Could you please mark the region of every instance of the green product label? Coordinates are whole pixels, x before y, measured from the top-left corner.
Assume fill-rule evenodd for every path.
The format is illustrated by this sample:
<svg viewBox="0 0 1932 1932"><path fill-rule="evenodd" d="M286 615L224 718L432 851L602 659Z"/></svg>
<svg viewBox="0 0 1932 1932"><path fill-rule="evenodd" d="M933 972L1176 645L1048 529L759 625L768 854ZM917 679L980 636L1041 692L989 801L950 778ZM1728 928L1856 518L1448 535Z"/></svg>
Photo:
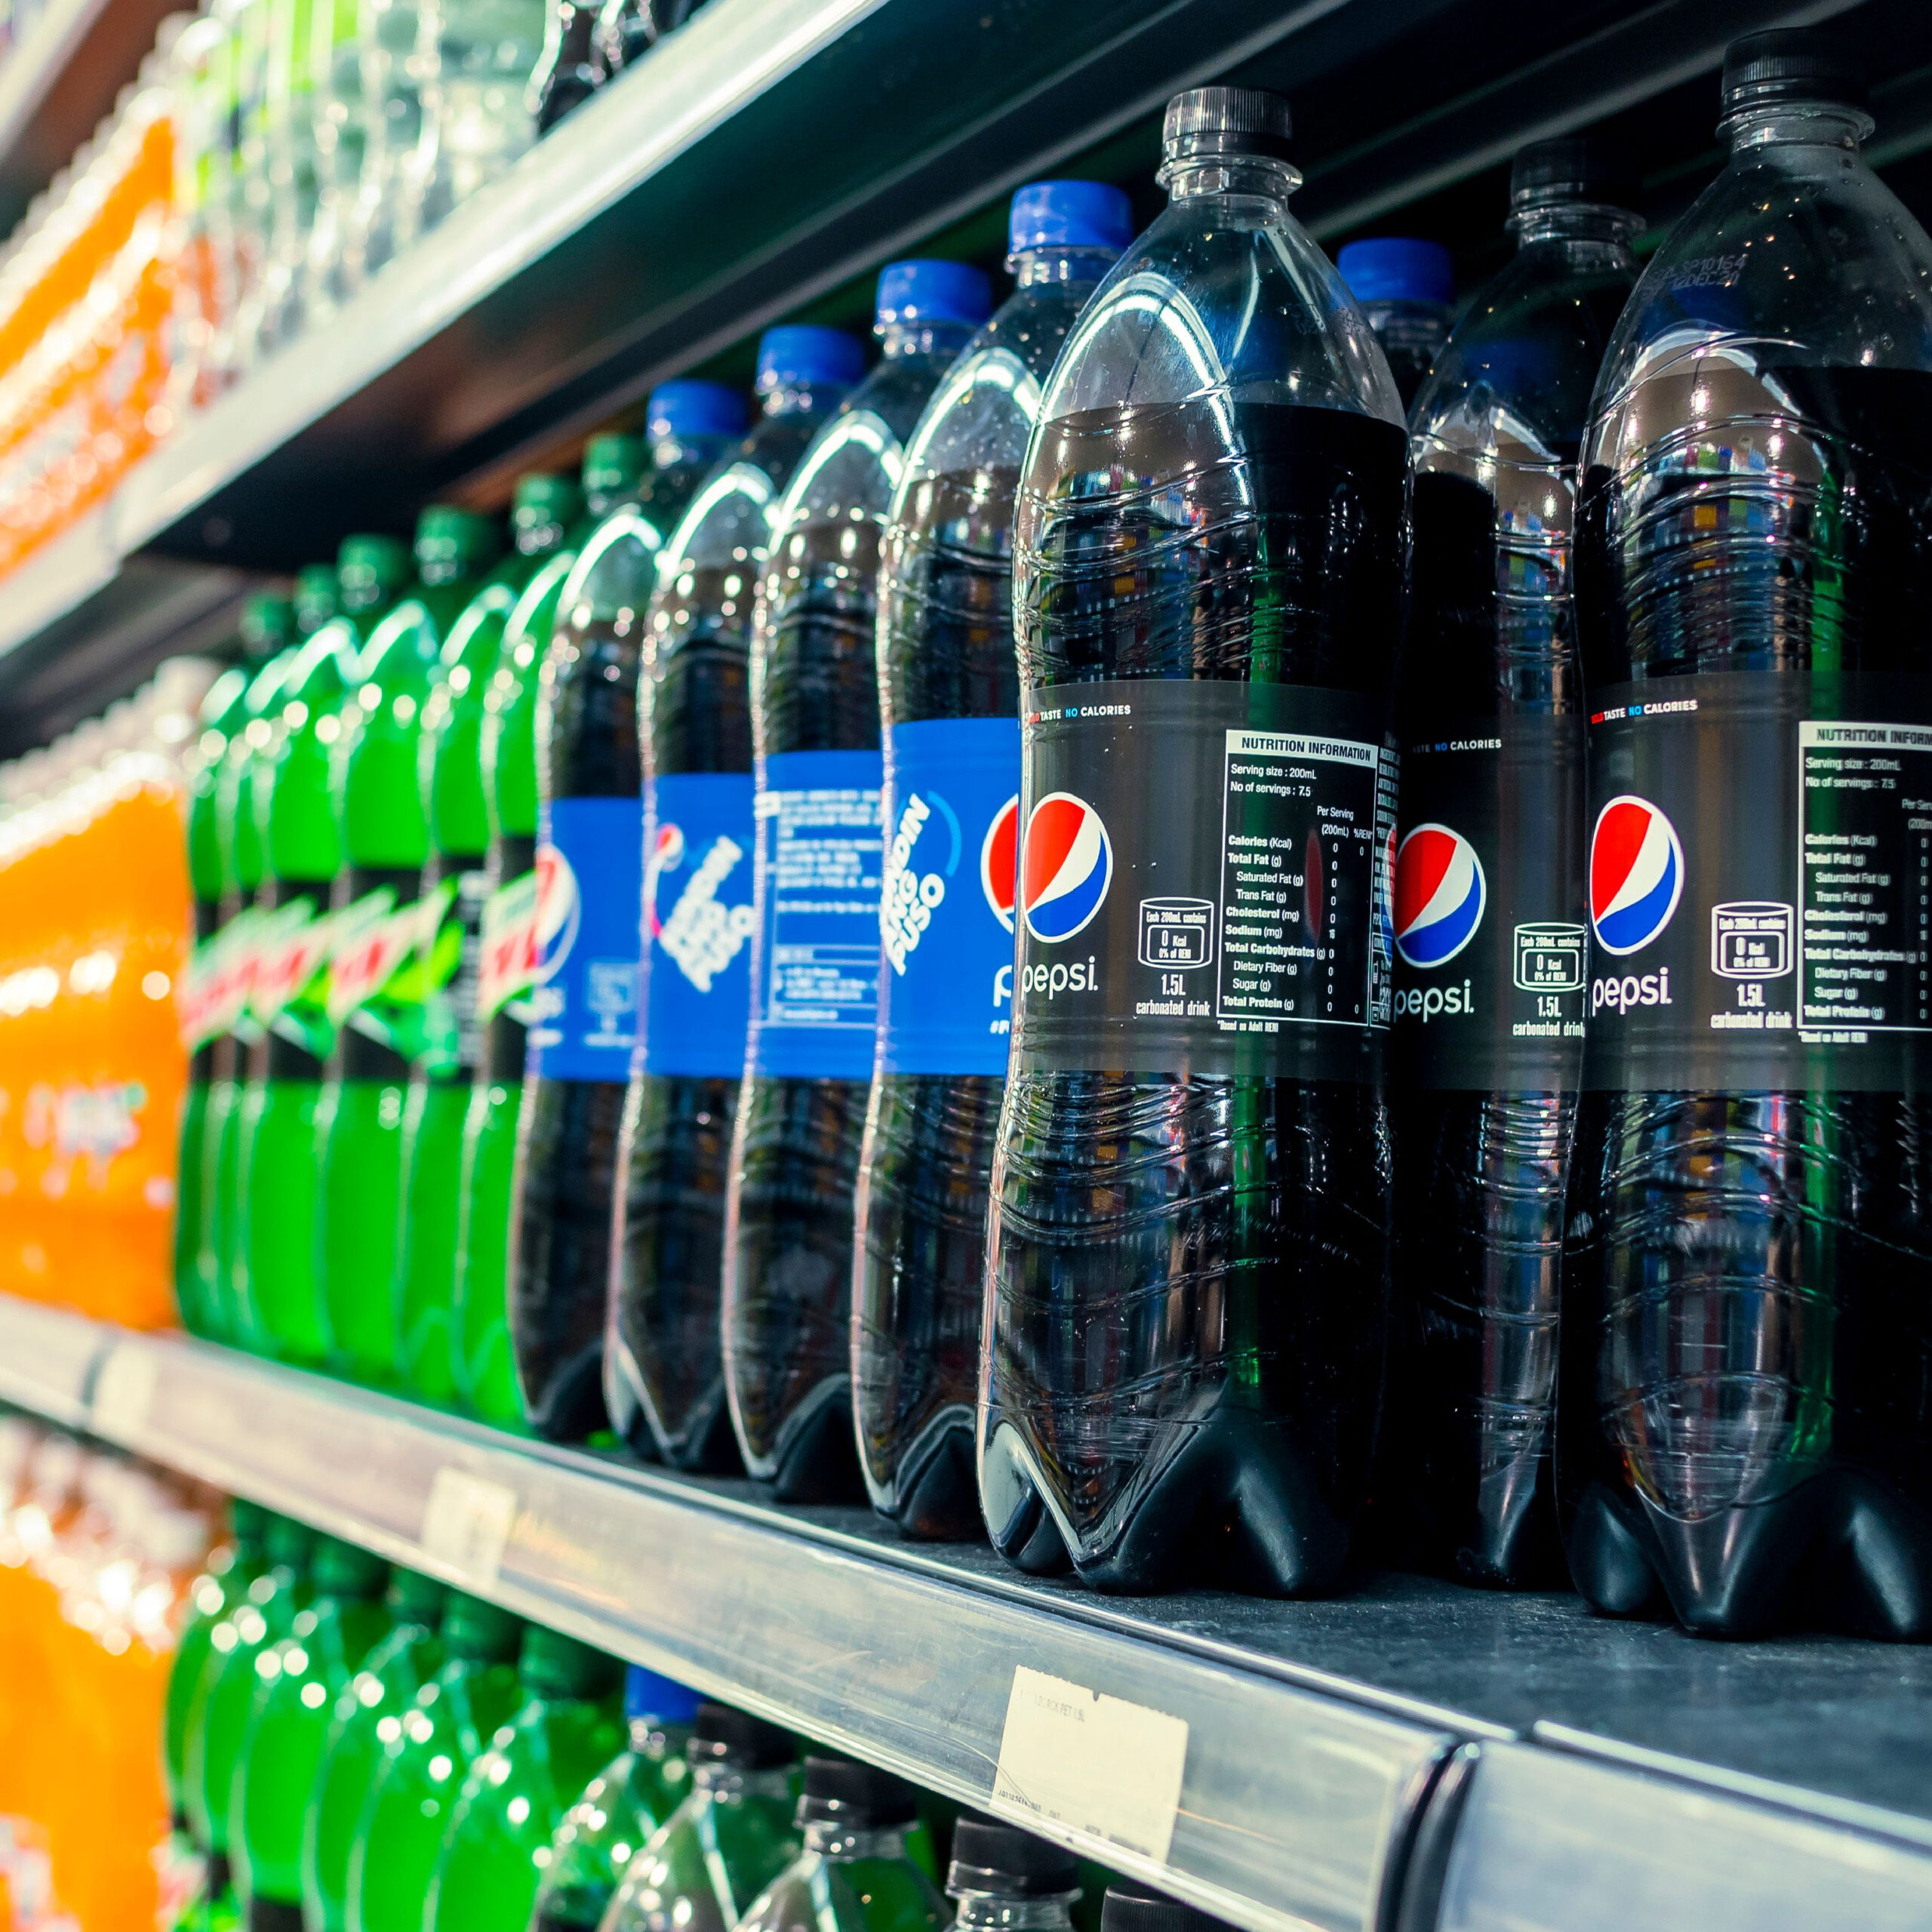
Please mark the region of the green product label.
<svg viewBox="0 0 1932 1932"><path fill-rule="evenodd" d="M442 1023L433 998L454 974L462 947L460 931L445 931L455 894L454 880L421 899L414 897L417 877L412 871L363 892L336 915L337 928L330 961L327 1009L332 1023L413 1061L433 1060ZM371 875L363 872L356 881L365 884Z"/></svg>
<svg viewBox="0 0 1932 1932"><path fill-rule="evenodd" d="M195 945L177 988L177 1008L181 1038L189 1053L224 1035L260 1037L248 1021L249 1001L264 915L246 906L212 935Z"/></svg>
<svg viewBox="0 0 1932 1932"><path fill-rule="evenodd" d="M478 998L478 1014L486 1020L502 1011L528 1026L533 1018L528 996L537 981L537 876L534 869L497 888L486 900L481 917L481 955Z"/></svg>
<svg viewBox="0 0 1932 1932"><path fill-rule="evenodd" d="M333 1047L335 1029L328 1014L329 969L334 938L335 915L319 911L314 897L299 892L262 915L248 998L247 1014L263 1031L321 1058Z"/></svg>

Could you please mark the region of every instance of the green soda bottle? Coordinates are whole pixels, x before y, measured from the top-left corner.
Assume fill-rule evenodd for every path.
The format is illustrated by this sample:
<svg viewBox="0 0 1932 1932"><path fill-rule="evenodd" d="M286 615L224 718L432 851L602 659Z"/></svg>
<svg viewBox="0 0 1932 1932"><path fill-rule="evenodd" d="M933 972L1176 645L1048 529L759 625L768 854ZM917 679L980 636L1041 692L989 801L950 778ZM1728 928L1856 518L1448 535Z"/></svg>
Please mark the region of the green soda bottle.
<svg viewBox="0 0 1932 1932"><path fill-rule="evenodd" d="M528 1701L470 1767L456 1801L423 1908L421 1932L525 1932L549 1844L566 1807L622 1743L621 1667L614 1660L558 1632L533 1625L525 1633L518 1670Z"/></svg>
<svg viewBox="0 0 1932 1932"><path fill-rule="evenodd" d="M343 1932L346 1921L349 1860L358 1824L390 1737L399 1734L401 1717L443 1665L443 1651L437 1633L448 1592L441 1584L415 1571L398 1569L392 1574L386 1600L392 1626L340 1692L336 1702L304 1824L300 1866L302 1904L306 1932Z"/></svg>
<svg viewBox="0 0 1932 1932"><path fill-rule="evenodd" d="M496 549L496 533L487 518L438 505L423 512L415 537L418 583L371 630L355 666L356 687L341 708L340 733L331 749L331 778L345 865L337 881L326 1011L337 1048L318 1100L315 1273L334 1369L358 1380L382 1380L389 1374L395 1352L392 1289L401 1198L403 1106L410 1063L420 1051L423 1007L423 907L417 896L428 842L417 777L422 713L436 675L444 634L473 594Z"/></svg>
<svg viewBox="0 0 1932 1932"><path fill-rule="evenodd" d="M688 1792L690 1727L700 1703L694 1693L670 1679L634 1665L625 1674L625 1711L629 1733L628 1747L599 1773L566 1813L550 1844L549 1857L541 1875L531 1920L532 1932L595 1932L633 1855L666 1822Z"/></svg>
<svg viewBox="0 0 1932 1932"><path fill-rule="evenodd" d="M210 1858L208 1895L219 1911L229 1888L230 1805L235 1767L246 1732L257 1681L257 1659L288 1633L297 1613L309 1600L312 1588L306 1567L314 1537L308 1527L286 1518L271 1515L264 1536L265 1567L247 1586L240 1601L210 1629L208 1657L190 1703L185 1745L183 1792L191 1835Z"/></svg>
<svg viewBox="0 0 1932 1932"><path fill-rule="evenodd" d="M485 703L506 623L521 591L562 535L549 500L557 479L540 475L519 481L512 520L518 541L451 627L441 651L438 677L423 712L419 777L430 847L420 896L436 903L438 925L426 982L423 1051L414 1068L404 1118L404 1204L397 1275L397 1378L423 1399L447 1406L456 1396L451 1337L463 1121L481 1057L478 1004L481 918L488 889L488 819L485 800L481 742Z"/></svg>
<svg viewBox="0 0 1932 1932"><path fill-rule="evenodd" d="M795 1820L798 1770L791 1734L775 1726L723 1705L706 1703L695 1714L688 1751L691 1791L645 1848L633 1856L603 1921L604 1932L731 1932L753 1900L790 1865L801 1846Z"/></svg>
<svg viewBox="0 0 1932 1932"><path fill-rule="evenodd" d="M518 1709L522 1694L516 1665L523 1627L515 1616L475 1597L451 1593L440 1629L444 1666L402 1712L393 1733L381 1726L383 1755L361 1809L347 1861L346 1932L421 1932L424 1904L451 1811L469 1767Z"/></svg>
<svg viewBox="0 0 1932 1932"><path fill-rule="evenodd" d="M804 1841L795 1859L739 1921L739 1932L793 1932L793 1928L811 1925L820 1932L939 1932L951 1916L945 1899L908 1848L908 1833L918 1822L917 1794L906 1782L875 1767L841 1757L808 1756L797 1815Z"/></svg>
<svg viewBox="0 0 1932 1932"><path fill-rule="evenodd" d="M1075 1856L1017 1826L976 1814L964 1813L955 1822L946 1890L957 1902L954 1924L959 1932L1072 1932L1072 1911L1082 1898L1080 1863Z"/></svg>
<svg viewBox="0 0 1932 1932"><path fill-rule="evenodd" d="M538 681L555 603L574 556L584 499L577 483L561 476L527 476L519 483L512 519L518 550L538 561L507 617L484 696L480 743L488 844L477 999L482 1058L467 1101L460 1154L454 1295L451 1314L453 1378L460 1406L503 1428L522 1426L504 1306L510 1186L530 993L534 987L536 897L534 863L537 810L534 728Z"/></svg>
<svg viewBox="0 0 1932 1932"><path fill-rule="evenodd" d="M224 956L219 968L232 1049L225 1076L219 1069L209 1091L205 1138L211 1149L211 1197L203 1220L202 1269L208 1281L214 1331L219 1340L260 1351L267 1340L251 1327L248 1307L238 1288L242 1223L239 1180L241 1115L250 1063L267 1037L254 1017L250 1000L269 897L264 882L261 838L254 802L257 777L272 739L282 683L300 651L291 645L254 675L244 700L247 720L230 741L220 769L217 793L217 826L224 874L234 881L238 911L224 930ZM317 628L334 610L334 572L330 567L315 566L303 572L292 610L298 635L306 617Z"/></svg>
<svg viewBox="0 0 1932 1932"><path fill-rule="evenodd" d="M408 552L389 537L353 537L344 540L337 567L340 611L307 638L283 679L279 715L252 797L263 840L271 903L260 935L249 1004L267 1038L253 1057L242 1112L238 1177L243 1208L238 1292L269 1352L306 1364L325 1358L328 1340L315 1280L315 1117L325 1060L334 1044L326 1004L332 933L328 901L341 861L341 838L328 784L331 749L341 734L340 708L368 637L406 584Z"/></svg>
<svg viewBox="0 0 1932 1932"><path fill-rule="evenodd" d="M304 1825L335 1703L389 1623L382 1600L389 1565L371 1553L332 1537L318 1537L310 1569L315 1593L310 1604L296 1613L288 1635L256 1659L257 1684L247 1731L236 1761L230 1797L230 1850L238 1893L246 1903L250 1932L299 1932L301 1920L300 1860Z"/></svg>
<svg viewBox="0 0 1932 1932"><path fill-rule="evenodd" d="M244 915L220 824L221 777L231 745L249 722L248 691L266 660L287 644L293 630L293 609L287 598L263 592L248 600L241 627L243 661L226 669L208 690L200 710L201 732L189 758L186 823L187 857L193 903L194 943L177 990L177 1007L183 1044L189 1056L179 1135L174 1265L177 1300L183 1326L199 1337L221 1339L209 1262L215 1144L207 1131L211 1091L218 1078L233 1082L232 1012L228 1009L236 921Z"/></svg>

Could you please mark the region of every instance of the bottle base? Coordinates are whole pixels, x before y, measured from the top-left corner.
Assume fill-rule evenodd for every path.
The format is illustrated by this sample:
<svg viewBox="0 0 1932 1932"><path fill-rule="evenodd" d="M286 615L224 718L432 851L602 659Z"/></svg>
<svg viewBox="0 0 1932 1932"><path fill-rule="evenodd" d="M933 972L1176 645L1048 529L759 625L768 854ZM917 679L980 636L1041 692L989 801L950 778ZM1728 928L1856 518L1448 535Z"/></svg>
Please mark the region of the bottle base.
<svg viewBox="0 0 1932 1932"><path fill-rule="evenodd" d="M883 1472L869 1464L865 1474L875 1513L907 1540L940 1542L983 1541L986 1533L979 1506L973 1451L973 1418L971 1407L955 1407L942 1411L909 1443L901 1447L892 1468Z"/></svg>

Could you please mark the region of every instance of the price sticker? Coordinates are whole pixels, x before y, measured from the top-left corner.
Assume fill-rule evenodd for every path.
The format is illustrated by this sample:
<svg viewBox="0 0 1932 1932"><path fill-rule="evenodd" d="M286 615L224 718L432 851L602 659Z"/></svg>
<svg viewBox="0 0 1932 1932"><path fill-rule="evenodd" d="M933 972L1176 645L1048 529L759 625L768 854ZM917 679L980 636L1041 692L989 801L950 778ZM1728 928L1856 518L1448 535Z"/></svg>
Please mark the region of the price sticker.
<svg viewBox="0 0 1932 1932"><path fill-rule="evenodd" d="M488 1590L497 1580L504 1552L518 1510L517 1493L508 1486L446 1466L436 1472L426 1506L420 1541L425 1555L459 1572L474 1589Z"/></svg>
<svg viewBox="0 0 1932 1932"><path fill-rule="evenodd" d="M1023 1823L1050 1820L1164 1863L1171 1847L1185 1770L1189 1727L1183 1719L1021 1666L1014 1671L990 1808Z"/></svg>

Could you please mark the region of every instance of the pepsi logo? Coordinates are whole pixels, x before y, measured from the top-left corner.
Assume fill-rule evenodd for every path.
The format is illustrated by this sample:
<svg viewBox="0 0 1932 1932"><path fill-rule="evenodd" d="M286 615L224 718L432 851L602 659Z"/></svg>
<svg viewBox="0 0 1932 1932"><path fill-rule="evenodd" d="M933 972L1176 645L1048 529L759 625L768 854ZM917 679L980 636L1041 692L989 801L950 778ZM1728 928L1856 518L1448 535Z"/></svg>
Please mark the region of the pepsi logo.
<svg viewBox="0 0 1932 1932"><path fill-rule="evenodd" d="M580 893L574 872L564 852L552 845L540 846L535 857L536 906L534 941L537 978L540 982L551 980L568 958L577 934L581 915Z"/></svg>
<svg viewBox="0 0 1932 1932"><path fill-rule="evenodd" d="M1611 799L1599 813L1592 834L1589 860L1592 924L1599 946L1614 956L1635 952L1654 940L1669 923L1682 892L1685 866L1681 842L1669 820L1651 801L1626 794Z"/></svg>
<svg viewBox="0 0 1932 1932"><path fill-rule="evenodd" d="M675 822L665 821L658 825L654 847L646 863L643 897L650 935L655 938L663 929L657 908L657 888L662 873L678 869L683 862L686 848L685 835Z"/></svg>
<svg viewBox="0 0 1932 1932"><path fill-rule="evenodd" d="M983 839L980 857L980 879L987 904L1004 930L1010 933L1014 928L1017 876L1019 801L1017 795L1008 801L993 817Z"/></svg>
<svg viewBox="0 0 1932 1932"><path fill-rule="evenodd" d="M1020 866L1020 895L1029 931L1046 943L1061 943L1081 931L1100 911L1110 884L1113 862L1110 840L1098 813L1090 804L1069 793L1056 792L1037 801L1027 821Z"/></svg>
<svg viewBox="0 0 1932 1932"><path fill-rule="evenodd" d="M1426 823L1413 828L1401 840L1395 859L1394 908L1395 944L1403 961L1413 968L1428 969L1447 963L1466 946L1479 928L1486 906L1486 882L1481 864L1469 841L1448 826Z"/></svg>

